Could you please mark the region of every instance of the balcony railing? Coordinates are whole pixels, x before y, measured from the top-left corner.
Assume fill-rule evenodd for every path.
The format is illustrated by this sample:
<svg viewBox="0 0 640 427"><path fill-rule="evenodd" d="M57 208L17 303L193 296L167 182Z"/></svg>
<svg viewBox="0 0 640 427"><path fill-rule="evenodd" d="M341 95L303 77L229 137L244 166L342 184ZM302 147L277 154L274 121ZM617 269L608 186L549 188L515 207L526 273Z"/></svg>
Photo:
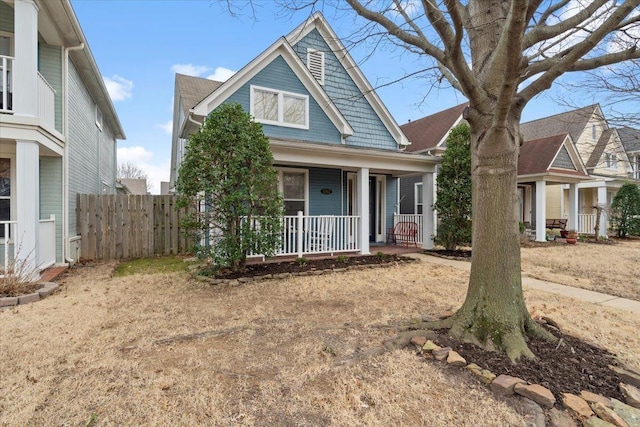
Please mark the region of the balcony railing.
<svg viewBox="0 0 640 427"><path fill-rule="evenodd" d="M13 111L13 104L11 84L11 71L13 68L13 64L14 58L12 57L0 55L0 112L9 113Z"/></svg>
<svg viewBox="0 0 640 427"><path fill-rule="evenodd" d="M43 124L51 128L55 128L55 90L38 71L38 86L37 90L38 104L38 116Z"/></svg>
<svg viewBox="0 0 640 427"><path fill-rule="evenodd" d="M55 95L56 91L38 71L37 76L37 103L38 109L37 113L43 125L51 128L55 128ZM12 71L14 68L14 57L0 55L0 113L14 113Z"/></svg>

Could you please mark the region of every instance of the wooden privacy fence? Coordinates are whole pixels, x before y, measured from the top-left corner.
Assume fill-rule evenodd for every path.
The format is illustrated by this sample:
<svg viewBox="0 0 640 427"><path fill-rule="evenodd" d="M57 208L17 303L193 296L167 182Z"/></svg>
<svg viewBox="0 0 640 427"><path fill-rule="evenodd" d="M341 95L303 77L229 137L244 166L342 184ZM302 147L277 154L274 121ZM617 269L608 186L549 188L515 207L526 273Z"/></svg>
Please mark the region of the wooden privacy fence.
<svg viewBox="0 0 640 427"><path fill-rule="evenodd" d="M176 209L177 197L168 195L91 195L79 194L77 201L77 231L81 238L81 259L124 259L150 257L156 255L184 254L191 249L191 242L184 236L179 223L187 213L187 209Z"/></svg>

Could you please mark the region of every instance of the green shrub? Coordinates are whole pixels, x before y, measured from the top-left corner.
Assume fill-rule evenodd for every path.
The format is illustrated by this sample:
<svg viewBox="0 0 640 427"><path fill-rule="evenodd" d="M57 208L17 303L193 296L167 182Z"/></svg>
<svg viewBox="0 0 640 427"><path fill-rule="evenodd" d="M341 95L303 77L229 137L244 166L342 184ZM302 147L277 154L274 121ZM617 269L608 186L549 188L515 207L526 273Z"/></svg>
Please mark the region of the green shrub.
<svg viewBox="0 0 640 427"><path fill-rule="evenodd" d="M640 189L635 183L625 183L618 191L614 197L611 207L611 225L618 237L623 238L629 235L640 233Z"/></svg>

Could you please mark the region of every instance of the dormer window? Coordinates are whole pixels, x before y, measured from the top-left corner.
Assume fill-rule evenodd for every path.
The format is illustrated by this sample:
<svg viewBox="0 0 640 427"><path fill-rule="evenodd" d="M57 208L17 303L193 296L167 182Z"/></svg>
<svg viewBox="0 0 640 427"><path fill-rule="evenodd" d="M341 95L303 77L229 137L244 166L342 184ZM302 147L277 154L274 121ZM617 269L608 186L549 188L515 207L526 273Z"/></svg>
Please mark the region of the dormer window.
<svg viewBox="0 0 640 427"><path fill-rule="evenodd" d="M309 129L309 100L307 95L298 94L255 86L251 86L250 95L250 114L254 117L256 121L264 124Z"/></svg>
<svg viewBox="0 0 640 427"><path fill-rule="evenodd" d="M325 56L324 52L309 48L307 51L307 67L313 76L319 83L320 85L324 85L325 67Z"/></svg>
<svg viewBox="0 0 640 427"><path fill-rule="evenodd" d="M596 126L594 123L591 127L592 140L595 141L596 139L597 132L596 131Z"/></svg>

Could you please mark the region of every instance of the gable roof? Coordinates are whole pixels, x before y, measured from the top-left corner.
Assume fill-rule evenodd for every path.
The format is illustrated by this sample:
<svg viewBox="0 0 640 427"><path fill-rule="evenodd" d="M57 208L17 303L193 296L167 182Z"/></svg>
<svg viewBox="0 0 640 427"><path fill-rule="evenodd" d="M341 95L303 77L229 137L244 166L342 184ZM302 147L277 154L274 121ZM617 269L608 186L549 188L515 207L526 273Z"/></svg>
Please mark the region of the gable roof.
<svg viewBox="0 0 640 427"><path fill-rule="evenodd" d="M615 129L606 129L602 134L598 141L594 147L588 160L586 163L586 168L593 168L597 166L601 157L604 152L606 147L611 139Z"/></svg>
<svg viewBox="0 0 640 427"><path fill-rule="evenodd" d="M406 150L412 152L421 152L434 149L438 147L444 148L446 140L450 130L460 122L462 118L462 113L469 103L464 103L453 107L405 124L400 126L411 144Z"/></svg>
<svg viewBox="0 0 640 427"><path fill-rule="evenodd" d="M376 113L399 146L408 146L410 143L391 114L386 107L347 50L320 11L318 11L288 34L285 38L290 45L294 45L315 29L319 32L343 66L360 91Z"/></svg>
<svg viewBox="0 0 640 427"><path fill-rule="evenodd" d="M574 141L578 139L583 132L592 116L597 114L604 119L602 112L598 103L581 108L528 122L520 124L520 127L524 141L539 139L561 134L568 133Z"/></svg>
<svg viewBox="0 0 640 427"><path fill-rule="evenodd" d="M566 175L570 175L587 178L588 176L584 167L568 133L564 133L546 138L531 140L524 142L520 148L520 152L518 160L517 176L525 176L545 174ZM576 170L553 167L555 159L563 148L565 146Z"/></svg>
<svg viewBox="0 0 640 427"><path fill-rule="evenodd" d="M216 81L204 78L185 75L183 74L176 73L176 93L182 101L182 106L185 117L186 117L190 109L194 107L202 100L223 84L223 82Z"/></svg>
<svg viewBox="0 0 640 427"><path fill-rule="evenodd" d="M622 142L627 153L640 152L640 130L625 126L617 129L619 135Z"/></svg>
<svg viewBox="0 0 640 427"><path fill-rule="evenodd" d="M294 51L286 39L283 36L210 94L200 101L191 111L197 116L206 116L274 60L279 56L282 57L323 110L327 116L343 136L348 136L354 133L353 129L346 119ZM185 123L190 122L186 119Z"/></svg>

